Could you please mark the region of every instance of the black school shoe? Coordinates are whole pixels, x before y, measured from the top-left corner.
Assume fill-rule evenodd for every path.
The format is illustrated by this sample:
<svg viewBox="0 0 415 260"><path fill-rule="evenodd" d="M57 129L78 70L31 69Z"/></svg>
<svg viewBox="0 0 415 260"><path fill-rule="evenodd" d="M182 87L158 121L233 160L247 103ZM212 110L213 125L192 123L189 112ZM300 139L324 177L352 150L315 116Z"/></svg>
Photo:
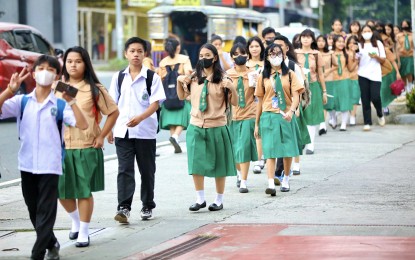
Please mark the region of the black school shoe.
<svg viewBox="0 0 415 260"><path fill-rule="evenodd" d="M49 260L58 260L60 259L59 254L60 249L60 245L58 241L56 241L56 242L52 248L50 249L48 249L48 251L46 255L46 259Z"/></svg>
<svg viewBox="0 0 415 260"><path fill-rule="evenodd" d="M320 129L319 132L319 136L324 135L322 134L327 134L327 130L325 129Z"/></svg>
<svg viewBox="0 0 415 260"><path fill-rule="evenodd" d="M190 206L189 209L191 211L197 211L201 209L201 208L205 208L206 206L206 201L205 201L201 204L196 203Z"/></svg>
<svg viewBox="0 0 415 260"><path fill-rule="evenodd" d="M90 239L88 235L88 241L86 242L76 242L75 246L78 247L88 247L90 243Z"/></svg>
<svg viewBox="0 0 415 260"><path fill-rule="evenodd" d="M69 234L69 238L70 240L74 240L78 238L79 232L70 232Z"/></svg>
<svg viewBox="0 0 415 260"><path fill-rule="evenodd" d="M223 202L219 207L217 204L213 203L208 207L209 211L218 211L223 209Z"/></svg>
<svg viewBox="0 0 415 260"><path fill-rule="evenodd" d="M267 188L265 192L267 194L272 196L276 196L276 189L274 188L275 189Z"/></svg>
<svg viewBox="0 0 415 260"><path fill-rule="evenodd" d="M174 137L170 137L169 140L173 146L175 150L174 153L182 153L182 150L180 146Z"/></svg>

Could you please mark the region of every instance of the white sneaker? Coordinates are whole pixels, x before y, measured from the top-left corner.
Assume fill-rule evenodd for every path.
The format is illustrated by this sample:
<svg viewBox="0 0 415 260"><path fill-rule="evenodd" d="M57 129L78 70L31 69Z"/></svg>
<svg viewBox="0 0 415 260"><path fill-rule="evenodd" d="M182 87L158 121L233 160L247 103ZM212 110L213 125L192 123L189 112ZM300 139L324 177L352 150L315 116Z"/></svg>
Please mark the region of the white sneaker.
<svg viewBox="0 0 415 260"><path fill-rule="evenodd" d="M385 119L383 115L382 117L378 118L378 122L380 126L384 126L386 122L385 123Z"/></svg>
<svg viewBox="0 0 415 260"><path fill-rule="evenodd" d="M346 123L342 123L340 129L340 131L346 131Z"/></svg>
<svg viewBox="0 0 415 260"><path fill-rule="evenodd" d="M262 171L261 167L259 166L261 165L255 165L253 168L253 173L258 174L260 174Z"/></svg>
<svg viewBox="0 0 415 260"><path fill-rule="evenodd" d="M370 125L364 125L363 130L364 131L370 131L371 129Z"/></svg>
<svg viewBox="0 0 415 260"><path fill-rule="evenodd" d="M350 119L350 126L352 126L356 125L356 118L353 116L351 116Z"/></svg>

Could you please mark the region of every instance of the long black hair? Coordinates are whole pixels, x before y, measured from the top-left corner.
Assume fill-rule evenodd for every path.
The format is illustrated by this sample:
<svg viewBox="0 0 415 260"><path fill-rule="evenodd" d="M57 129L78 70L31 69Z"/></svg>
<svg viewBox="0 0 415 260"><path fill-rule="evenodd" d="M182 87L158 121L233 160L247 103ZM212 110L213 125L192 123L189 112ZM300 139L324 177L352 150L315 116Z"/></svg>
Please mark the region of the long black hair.
<svg viewBox="0 0 415 260"><path fill-rule="evenodd" d="M349 50L349 45L352 39L353 40L355 41L355 44L358 44L358 37L355 35L351 35L351 37L350 35L348 39L347 39L345 48L348 50Z"/></svg>
<svg viewBox="0 0 415 260"><path fill-rule="evenodd" d="M324 53L328 53L329 52L327 38L323 35L319 35L316 39L316 44L320 38L324 40L325 44L323 50Z"/></svg>
<svg viewBox="0 0 415 260"><path fill-rule="evenodd" d="M166 52L168 53L171 58L173 58L175 57L177 48L180 44L178 40L172 37L170 37L165 40L165 42L164 47Z"/></svg>
<svg viewBox="0 0 415 260"><path fill-rule="evenodd" d="M336 44L337 42L341 37L344 41L344 38L340 35L334 35L333 40L333 49L335 52L336 48ZM346 64L347 66L348 62L348 55L346 51L346 47L348 46L345 46L342 51L344 56L345 56Z"/></svg>
<svg viewBox="0 0 415 260"><path fill-rule="evenodd" d="M412 26L410 21L406 19L402 21L401 24L401 30L403 31L412 32ZM405 23L409 26L408 27L404 27L402 26L403 22L407 22Z"/></svg>
<svg viewBox="0 0 415 260"><path fill-rule="evenodd" d="M233 57L234 56L236 51L239 50L239 53L243 55L247 54L248 53L246 47L246 46L241 43L237 43L233 45L230 51L230 55L232 59Z"/></svg>
<svg viewBox="0 0 415 260"><path fill-rule="evenodd" d="M79 53L85 65L84 78L83 78L90 86L91 95L93 100L96 111L98 111L98 104L99 92L101 91L97 85L101 85L100 81L99 80L94 71L90 57L87 51L82 47L78 46L74 46L66 50L65 55L64 53L63 64L62 75L64 76L67 81L70 77L69 73L67 72L66 63L69 53L74 52Z"/></svg>
<svg viewBox="0 0 415 260"><path fill-rule="evenodd" d="M199 51L199 55L200 55L201 50L205 48L211 51L216 59L213 63L213 70L212 83L213 83L217 84L221 82L222 78L223 78L224 72L221 67L219 59L218 51L217 50L212 44L208 43L205 44L200 47ZM198 80L199 84L203 81L203 69L204 69L201 63L199 61L196 66L196 76Z"/></svg>
<svg viewBox="0 0 415 260"><path fill-rule="evenodd" d="M254 41L258 43L261 49L260 56L260 61L263 61L264 59L264 54L265 48L261 40L258 36L253 36L248 40L246 49L248 50L248 55L249 59L252 59L252 56L250 52L249 51L249 47Z"/></svg>
<svg viewBox="0 0 415 260"><path fill-rule="evenodd" d="M378 47L377 41L380 38L377 32L370 26L366 24L366 25L363 26L361 32L362 32L360 36L359 37L359 42L363 48L365 41L365 40L362 35L363 33L363 29L367 27L368 28L372 31L372 36L370 40L373 47Z"/></svg>
<svg viewBox="0 0 415 260"><path fill-rule="evenodd" d="M274 39L274 41L279 40L283 41L288 47L288 52L287 50L286 55L288 58L296 63L298 63L297 56L295 52L294 46L291 43L288 38L282 35L277 35ZM264 56L264 60L266 60L266 56Z"/></svg>
<svg viewBox="0 0 415 260"><path fill-rule="evenodd" d="M312 42L310 47L314 50L318 50L317 44L314 32L309 29L305 29L300 35L299 38L299 42L300 48L302 48L301 37L311 37L313 42Z"/></svg>
<svg viewBox="0 0 415 260"><path fill-rule="evenodd" d="M357 25L359 28L358 35L362 34L361 33L361 25L359 21L356 20L352 21L349 25L349 32L351 35L352 31L351 26L353 25Z"/></svg>
<svg viewBox="0 0 415 260"><path fill-rule="evenodd" d="M392 23L388 23L384 25L384 31L387 36L392 40L394 44L396 43L394 29L394 25ZM386 32L386 27L387 27L391 28L391 32L390 35L387 35Z"/></svg>
<svg viewBox="0 0 415 260"><path fill-rule="evenodd" d="M265 48L264 61L264 69L262 73L264 79L265 78L270 78L271 74L271 71L272 67L267 57L269 56L270 52L277 48L283 53L283 57L282 56L283 61L281 64L282 75L286 75L289 71L289 69L286 65L284 61L284 55L281 45L280 45L273 43L271 45L267 46L266 50Z"/></svg>

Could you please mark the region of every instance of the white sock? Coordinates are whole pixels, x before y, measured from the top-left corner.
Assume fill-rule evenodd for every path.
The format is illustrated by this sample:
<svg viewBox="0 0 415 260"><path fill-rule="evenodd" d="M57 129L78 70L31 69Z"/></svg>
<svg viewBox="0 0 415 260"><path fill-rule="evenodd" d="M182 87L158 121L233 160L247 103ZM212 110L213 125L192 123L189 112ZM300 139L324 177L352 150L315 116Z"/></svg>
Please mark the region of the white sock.
<svg viewBox="0 0 415 260"><path fill-rule="evenodd" d="M354 125L355 123L356 125L356 120L355 116L350 116L350 124Z"/></svg>
<svg viewBox="0 0 415 260"><path fill-rule="evenodd" d="M71 232L79 232L80 226L80 221L79 212L77 208L75 211L69 213L69 217L70 216L72 221Z"/></svg>
<svg viewBox="0 0 415 260"><path fill-rule="evenodd" d="M173 134L172 137L177 141L175 142L179 142L179 136L177 134Z"/></svg>
<svg viewBox="0 0 415 260"><path fill-rule="evenodd" d="M348 120L349 114L349 113L347 110L346 112L342 112L342 125L346 125Z"/></svg>
<svg viewBox="0 0 415 260"><path fill-rule="evenodd" d="M221 194L217 193L214 203L218 206L220 206L223 202L223 194Z"/></svg>
<svg viewBox="0 0 415 260"><path fill-rule="evenodd" d="M330 118L331 121L333 125L337 125L337 119L336 112L337 111L333 110L329 112Z"/></svg>
<svg viewBox="0 0 415 260"><path fill-rule="evenodd" d="M326 124L327 123L324 122L320 123L319 129L325 129L326 130L327 129Z"/></svg>
<svg viewBox="0 0 415 260"><path fill-rule="evenodd" d="M275 189L275 184L273 179L268 179L268 187L271 189Z"/></svg>
<svg viewBox="0 0 415 260"><path fill-rule="evenodd" d="M281 186L285 188L289 188L289 176L285 176L284 174L283 180L281 184Z"/></svg>
<svg viewBox="0 0 415 260"><path fill-rule="evenodd" d="M80 226L79 233L78 237L77 242L88 242L89 230L89 224L88 222L84 222L80 221Z"/></svg>
<svg viewBox="0 0 415 260"><path fill-rule="evenodd" d="M309 134L311 142L310 144L307 144L307 149L313 151L314 151L314 143L316 132L316 125L310 126L311 125L307 125L307 127Z"/></svg>
<svg viewBox="0 0 415 260"><path fill-rule="evenodd" d="M204 202L205 202L205 195L204 190L198 190L200 191L196 191L197 195L197 198L196 203L201 204Z"/></svg>
<svg viewBox="0 0 415 260"><path fill-rule="evenodd" d="M247 188L247 180L241 180L240 188Z"/></svg>
<svg viewBox="0 0 415 260"><path fill-rule="evenodd" d="M284 176L282 181L285 182L289 182L289 176L285 175Z"/></svg>
<svg viewBox="0 0 415 260"><path fill-rule="evenodd" d="M240 180L241 180L241 173L238 169L237 171L237 179Z"/></svg>
<svg viewBox="0 0 415 260"><path fill-rule="evenodd" d="M293 171L299 171L300 169L300 163L298 163L294 162L292 168Z"/></svg>

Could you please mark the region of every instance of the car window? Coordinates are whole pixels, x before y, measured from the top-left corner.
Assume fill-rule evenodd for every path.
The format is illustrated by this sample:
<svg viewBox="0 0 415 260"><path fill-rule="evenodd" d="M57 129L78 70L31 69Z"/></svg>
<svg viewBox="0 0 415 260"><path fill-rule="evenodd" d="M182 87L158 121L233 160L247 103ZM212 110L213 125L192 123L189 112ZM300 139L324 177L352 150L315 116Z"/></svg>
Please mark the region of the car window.
<svg viewBox="0 0 415 260"><path fill-rule="evenodd" d="M6 31L1 33L0 34L0 39L2 39L6 41L11 47L16 48L16 45L14 37L12 32L10 31Z"/></svg>
<svg viewBox="0 0 415 260"><path fill-rule="evenodd" d="M52 49L50 45L38 35L37 34L33 34L34 37L37 45L38 51L39 52L43 54L53 55L52 54Z"/></svg>
<svg viewBox="0 0 415 260"><path fill-rule="evenodd" d="M29 31L14 31L16 43L16 48L23 50L30 51L34 52L35 50L33 42L32 43L31 32Z"/></svg>

